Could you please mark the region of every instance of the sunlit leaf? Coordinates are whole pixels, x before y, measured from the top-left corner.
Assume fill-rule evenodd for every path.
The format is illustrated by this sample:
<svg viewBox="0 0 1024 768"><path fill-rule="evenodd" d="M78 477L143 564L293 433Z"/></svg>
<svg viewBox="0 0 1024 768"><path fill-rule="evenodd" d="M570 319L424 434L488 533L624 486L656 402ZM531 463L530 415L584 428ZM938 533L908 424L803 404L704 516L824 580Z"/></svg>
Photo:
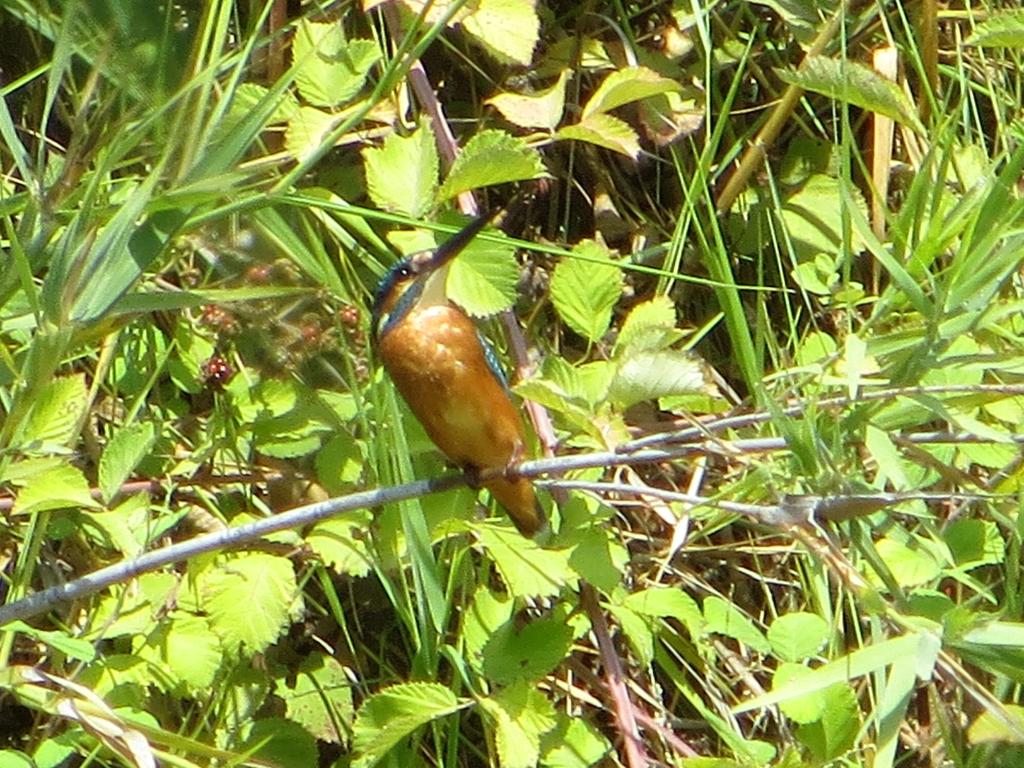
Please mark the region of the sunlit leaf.
<svg viewBox="0 0 1024 768"><path fill-rule="evenodd" d="M867 66L851 60L840 60L822 56L806 57L800 68L794 71L780 71L779 76L786 82L816 93L883 115L908 126L919 127L920 123L913 106L898 85Z"/></svg>
<svg viewBox="0 0 1024 768"><path fill-rule="evenodd" d="M462 20L463 29L500 62L510 61L523 66L530 65L539 37L540 23L533 0L477 0L472 5L473 11Z"/></svg>
<svg viewBox="0 0 1024 768"><path fill-rule="evenodd" d="M388 135L380 148L366 148L362 154L366 173L367 191L376 205L382 208L403 213L413 218L420 218L433 206L438 180L439 160L433 131L428 123L420 126L410 135L406 137L395 134Z"/></svg>
<svg viewBox="0 0 1024 768"><path fill-rule="evenodd" d="M564 110L565 88L568 77L568 70L562 70L556 83L549 88L528 94L501 93L491 98L486 102L496 108L506 120L520 127L554 130L561 120Z"/></svg>
<svg viewBox="0 0 1024 768"><path fill-rule="evenodd" d="M609 251L594 241L586 241L579 244L573 249L574 257L563 258L555 268L550 287L552 301L561 318L577 333L590 341L598 341L607 331L611 323L613 309L621 296L623 282L620 268L611 262Z"/></svg>
<svg viewBox="0 0 1024 768"><path fill-rule="evenodd" d="M464 706L465 702L459 700L447 686L430 683L406 683L392 686L369 697L358 710L353 731L353 746L357 756L353 763L354 768L368 768L385 756L392 748L418 728L433 720L447 716Z"/></svg>
<svg viewBox="0 0 1024 768"><path fill-rule="evenodd" d="M558 130L556 136L561 139L569 139L587 142L625 155L635 160L640 154L639 138L635 130L624 121L614 116L603 113L596 113L588 116L580 122L572 125L564 126Z"/></svg>
<svg viewBox="0 0 1024 768"><path fill-rule="evenodd" d="M492 185L541 178L547 174L538 151L527 146L521 139L499 130L486 130L477 134L467 143L454 162L438 194L438 201L448 200L463 192Z"/></svg>
<svg viewBox="0 0 1024 768"><path fill-rule="evenodd" d="M604 113L623 105L654 95L682 91L681 85L675 81L661 76L652 70L642 66L633 66L614 71L605 78L588 100L582 111L582 122L587 122L587 118L600 113Z"/></svg>

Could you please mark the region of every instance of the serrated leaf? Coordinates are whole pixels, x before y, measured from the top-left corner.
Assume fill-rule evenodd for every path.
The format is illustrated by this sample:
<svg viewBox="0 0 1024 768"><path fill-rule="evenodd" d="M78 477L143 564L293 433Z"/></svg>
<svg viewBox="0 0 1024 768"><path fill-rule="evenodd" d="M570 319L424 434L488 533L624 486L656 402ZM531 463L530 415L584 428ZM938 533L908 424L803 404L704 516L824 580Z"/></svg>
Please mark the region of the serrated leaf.
<svg viewBox="0 0 1024 768"><path fill-rule="evenodd" d="M500 130L485 130L474 136L457 156L437 196L438 202L446 201L466 191L497 184L541 178L547 175L539 153L525 144L522 140Z"/></svg>
<svg viewBox="0 0 1024 768"><path fill-rule="evenodd" d="M760 653L766 653L770 651L770 646L766 638L756 626L737 608L723 599L716 596L710 596L704 599L703 610L706 623L705 631L724 635L742 642Z"/></svg>
<svg viewBox="0 0 1024 768"><path fill-rule="evenodd" d="M23 634L60 652L75 660L89 662L94 661L97 657L97 650L93 643L83 638L73 637L62 631L52 631L42 630L31 626L21 621L14 621L3 624L3 631Z"/></svg>
<svg viewBox="0 0 1024 768"><path fill-rule="evenodd" d="M152 423L146 422L126 425L116 431L104 449L99 462L98 474L99 486L104 498L109 502L117 493L120 487L149 452L156 440L156 432Z"/></svg>
<svg viewBox="0 0 1024 768"><path fill-rule="evenodd" d="M560 128L556 134L556 138L582 141L614 151L636 160L640 153L639 138L636 132L624 121L614 116L603 113L596 113L586 117L578 123Z"/></svg>
<svg viewBox="0 0 1024 768"><path fill-rule="evenodd" d="M501 685L507 685L517 681L537 681L555 669L568 654L572 641L572 631L563 621L551 618L535 620L518 631L512 622L505 623L493 633L482 649L483 671L487 678Z"/></svg>
<svg viewBox="0 0 1024 768"><path fill-rule="evenodd" d="M628 553L618 540L613 538L605 528L596 526L580 534L578 543L573 547L570 559L570 564L579 576L603 592L610 593L621 583L624 569L629 559Z"/></svg>
<svg viewBox="0 0 1024 768"><path fill-rule="evenodd" d="M346 729L351 727L354 719L354 711L352 697L352 684L342 664L332 657L315 650L303 660L291 686L282 685L280 680L274 692L284 700L288 718L298 723L321 741L338 744L347 742Z"/></svg>
<svg viewBox="0 0 1024 768"><path fill-rule="evenodd" d="M587 768L602 764L601 760L611 752L612 745L595 727L584 719L560 714L557 729L545 736L544 745L548 747L543 756L541 764L545 768Z"/></svg>
<svg viewBox="0 0 1024 768"><path fill-rule="evenodd" d="M652 96L672 92L679 92L683 88L676 81L663 77L652 70L642 66L633 66L618 70L609 74L591 96L582 110L582 122L586 122L588 117L607 112L620 106Z"/></svg>
<svg viewBox="0 0 1024 768"><path fill-rule="evenodd" d="M472 316L481 317L495 314L511 307L516 298L520 269L515 259L513 247L474 239L451 264L446 284L446 292L450 298Z"/></svg>
<svg viewBox="0 0 1024 768"><path fill-rule="evenodd" d="M75 437L80 421L88 402L88 395L84 374L76 374L71 376L55 378L44 388L35 401L22 437L28 446L42 449L67 448Z"/></svg>
<svg viewBox="0 0 1024 768"><path fill-rule="evenodd" d="M261 553L231 556L211 572L203 574L201 589L210 624L227 649L236 650L243 645L250 654L262 651L278 638L300 606L294 568L288 559Z"/></svg>
<svg viewBox="0 0 1024 768"><path fill-rule="evenodd" d="M829 628L827 622L818 615L804 612L794 612L783 615L771 623L766 634L774 654L783 661L792 662L800 662L816 654L825 645Z"/></svg>
<svg viewBox="0 0 1024 768"><path fill-rule="evenodd" d="M525 66L530 65L539 37L540 22L532 0L476 0L474 10L462 20L462 28L501 63L513 62Z"/></svg>
<svg viewBox="0 0 1024 768"><path fill-rule="evenodd" d="M856 695L848 683L837 683L822 692L823 709L821 717L814 722L800 727L797 731L797 738L804 743L819 764L825 764L838 758L852 748L861 725L860 718L860 711Z"/></svg>
<svg viewBox="0 0 1024 768"><path fill-rule="evenodd" d="M292 42L292 59L295 66L295 83L302 97L312 105L331 108L348 102L361 90L371 69L382 57L380 50L373 40L358 40L346 41L340 22L316 23L303 18L300 22Z"/></svg>
<svg viewBox="0 0 1024 768"><path fill-rule="evenodd" d="M661 295L636 305L629 313L620 330L613 348L613 357L628 351L641 351L661 348L675 340L676 313L674 304L668 296Z"/></svg>
<svg viewBox="0 0 1024 768"><path fill-rule="evenodd" d="M302 106L289 118L285 134L284 148L286 152L299 161L303 160L319 148L325 138L337 125L341 118L313 107L307 106Z"/></svg>
<svg viewBox="0 0 1024 768"><path fill-rule="evenodd" d="M393 686L369 697L358 710L353 729L353 746L357 756L353 763L354 768L368 768L385 756L393 747L422 725L455 712L467 703L460 700L444 685L425 683L407 683Z"/></svg>
<svg viewBox="0 0 1024 768"><path fill-rule="evenodd" d="M22 486L18 492L13 511L16 516L48 510L71 508L95 508L99 506L92 496L89 485L83 473L76 466L66 465L42 467L39 472L30 473L19 479L18 484ZM25 470L32 461L19 462Z"/></svg>
<svg viewBox="0 0 1024 768"><path fill-rule="evenodd" d="M629 407L637 403L664 397L707 392L710 385L703 362L691 353L673 350L662 350L629 354L619 362L609 393L609 398L623 407Z"/></svg>
<svg viewBox="0 0 1024 768"><path fill-rule="evenodd" d="M654 654L654 634L651 620L631 610L623 605L609 605L608 610L618 623L633 652L642 666L647 667L653 662Z"/></svg>
<svg viewBox="0 0 1024 768"><path fill-rule="evenodd" d="M898 85L867 66L848 60L839 60L823 56L808 56L797 71L780 71L779 76L786 82L812 92L877 113L914 128L920 128L920 122L912 105Z"/></svg>
<svg viewBox="0 0 1024 768"><path fill-rule="evenodd" d="M556 715L554 706L542 692L523 682L501 691L490 698L481 700L480 705L494 720L497 726L497 744L501 768L530 768L537 765L540 754L541 737L556 726Z"/></svg>
<svg viewBox="0 0 1024 768"><path fill-rule="evenodd" d="M152 613L149 618L151 629L137 652L140 657L161 667L169 682L175 689L193 695L207 690L224 664L223 650L207 619L186 611L177 610L170 613L167 620L152 627Z"/></svg>
<svg viewBox="0 0 1024 768"><path fill-rule="evenodd" d="M562 70L556 83L549 88L529 94L501 93L491 98L485 102L495 107L506 120L520 127L554 130L561 120L564 111L565 89L568 78L568 70Z"/></svg>
<svg viewBox="0 0 1024 768"><path fill-rule="evenodd" d="M366 172L367 192L376 205L382 208L403 213L412 218L420 218L433 206L439 171L439 160L433 131L428 124L423 124L407 137L392 134L387 137L380 148L366 148L362 154Z"/></svg>
<svg viewBox="0 0 1024 768"><path fill-rule="evenodd" d="M304 537L305 542L334 572L355 576L364 576L369 572L370 558L364 537L355 534L364 534L373 518L368 510L358 510L330 518L313 526Z"/></svg>
<svg viewBox="0 0 1024 768"><path fill-rule="evenodd" d="M986 47L999 47L1020 48L1024 47L1024 9L1015 9L1005 12L994 13L976 26L973 32L964 43L967 45Z"/></svg>
<svg viewBox="0 0 1024 768"><path fill-rule="evenodd" d="M556 596L565 585L574 587L578 582L577 576L569 566L567 552L541 548L534 542L507 528L488 524L477 525L480 542L494 562L511 595L518 597L531 597Z"/></svg>
<svg viewBox="0 0 1024 768"><path fill-rule="evenodd" d="M665 587L652 587L630 595L623 601L623 605L641 615L662 618L672 618L681 622L693 638L699 637L704 628L704 619L700 609L695 600L687 594L678 589Z"/></svg>
<svg viewBox="0 0 1024 768"><path fill-rule="evenodd" d="M583 241L573 249L573 254L584 258L563 258L556 267L551 279L550 290L552 301L561 318L577 333L589 341L597 343L610 327L614 307L621 297L623 282L620 268L610 261L610 255L606 249L594 241Z"/></svg>

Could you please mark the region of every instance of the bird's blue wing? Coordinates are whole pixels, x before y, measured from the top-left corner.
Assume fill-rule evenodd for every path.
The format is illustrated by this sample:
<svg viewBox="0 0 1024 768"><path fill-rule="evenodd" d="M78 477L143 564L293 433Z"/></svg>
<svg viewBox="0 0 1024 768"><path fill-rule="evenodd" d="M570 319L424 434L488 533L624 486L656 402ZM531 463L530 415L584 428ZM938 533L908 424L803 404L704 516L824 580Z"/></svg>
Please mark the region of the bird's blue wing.
<svg viewBox="0 0 1024 768"><path fill-rule="evenodd" d="M492 373L505 390L509 390L509 383L498 357L493 347L485 336L477 329L477 335L483 351L484 356L488 366Z"/></svg>

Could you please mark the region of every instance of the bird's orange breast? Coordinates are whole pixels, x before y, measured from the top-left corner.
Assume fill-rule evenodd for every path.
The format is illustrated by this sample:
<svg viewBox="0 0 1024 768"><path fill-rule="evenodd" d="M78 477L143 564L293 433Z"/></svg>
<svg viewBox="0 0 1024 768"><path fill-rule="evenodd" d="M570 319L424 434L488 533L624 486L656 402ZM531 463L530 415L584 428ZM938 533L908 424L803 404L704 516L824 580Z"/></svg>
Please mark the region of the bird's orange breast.
<svg viewBox="0 0 1024 768"><path fill-rule="evenodd" d="M508 393L489 368L475 326L467 316L451 305L439 305L413 311L384 335L379 344L380 356L397 388L432 440L450 459L460 465L481 468L501 468L522 452L525 441L521 419Z"/></svg>
<svg viewBox="0 0 1024 768"><path fill-rule="evenodd" d="M413 309L383 335L378 344L378 352L396 387L435 445L452 461L464 468L502 469L522 457L525 441L522 419L507 390L490 369L475 324L461 311L449 303ZM521 532L533 536L543 524L531 483L522 478L495 478L484 484L506 509Z"/></svg>

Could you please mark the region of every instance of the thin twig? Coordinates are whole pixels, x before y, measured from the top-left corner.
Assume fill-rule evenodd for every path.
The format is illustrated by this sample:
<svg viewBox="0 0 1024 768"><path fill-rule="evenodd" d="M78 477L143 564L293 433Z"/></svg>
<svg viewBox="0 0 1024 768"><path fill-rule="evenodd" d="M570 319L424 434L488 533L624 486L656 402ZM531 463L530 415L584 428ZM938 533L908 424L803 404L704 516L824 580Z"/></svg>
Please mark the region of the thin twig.
<svg viewBox="0 0 1024 768"><path fill-rule="evenodd" d="M581 602L589 618L596 637L606 676L606 683L612 699L613 709L618 730L623 740L623 747L628 768L645 768L650 763L640 736L633 705L629 697L621 664L610 635L608 625L594 589L590 584L583 582L580 589Z"/></svg>

